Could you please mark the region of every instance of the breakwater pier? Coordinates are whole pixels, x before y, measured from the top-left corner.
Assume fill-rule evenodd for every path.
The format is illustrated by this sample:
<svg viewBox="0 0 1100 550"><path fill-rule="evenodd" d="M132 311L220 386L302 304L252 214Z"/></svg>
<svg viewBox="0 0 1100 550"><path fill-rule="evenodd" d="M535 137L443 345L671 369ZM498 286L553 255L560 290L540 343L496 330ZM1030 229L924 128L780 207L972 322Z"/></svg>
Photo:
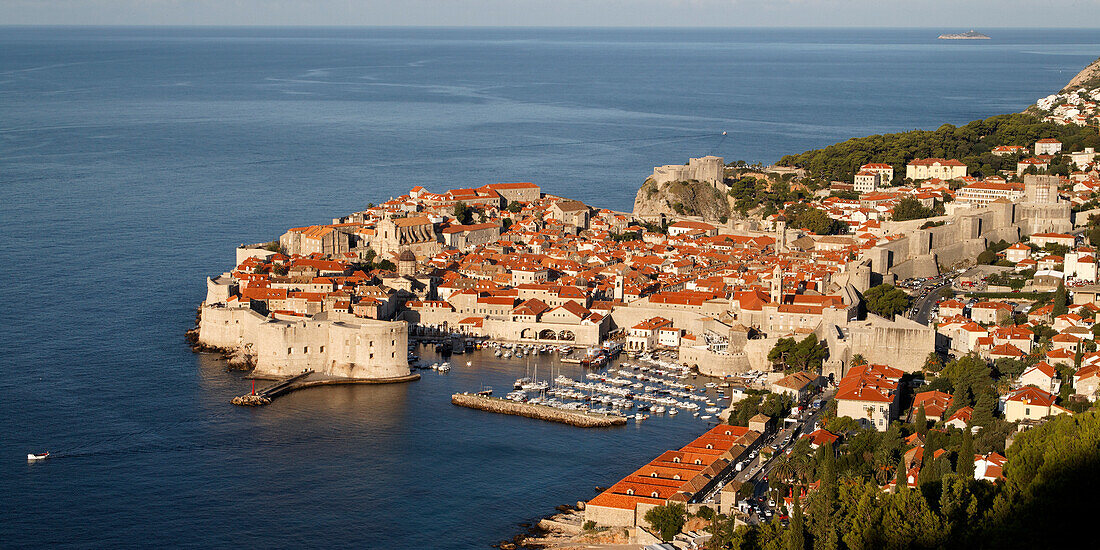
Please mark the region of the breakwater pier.
<svg viewBox="0 0 1100 550"><path fill-rule="evenodd" d="M503 414L522 416L542 420L562 423L578 427L590 428L595 427L607 427L625 425L627 421L626 417L614 415L592 414L581 411L564 410L546 406L466 393L452 394L452 404L460 406Z"/></svg>
<svg viewBox="0 0 1100 550"><path fill-rule="evenodd" d="M404 376L386 378L366 379L342 378L324 378L312 380L307 380L315 371L309 370L295 375L279 379L274 383L254 393L235 397L231 400L231 404L243 406L260 406L269 404L276 397L295 391L312 387L336 385L371 385L410 382L420 379L420 374L414 373Z"/></svg>

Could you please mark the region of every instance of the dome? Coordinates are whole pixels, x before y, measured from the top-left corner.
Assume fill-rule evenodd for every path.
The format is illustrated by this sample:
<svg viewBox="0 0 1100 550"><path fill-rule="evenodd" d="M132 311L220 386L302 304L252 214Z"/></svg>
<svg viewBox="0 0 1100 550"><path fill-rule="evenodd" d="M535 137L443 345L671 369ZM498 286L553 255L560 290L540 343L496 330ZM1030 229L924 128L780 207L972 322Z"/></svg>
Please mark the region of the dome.
<svg viewBox="0 0 1100 550"><path fill-rule="evenodd" d="M411 250L406 249L401 252L398 257L398 261L408 261L415 262L416 258L415 254L411 252Z"/></svg>

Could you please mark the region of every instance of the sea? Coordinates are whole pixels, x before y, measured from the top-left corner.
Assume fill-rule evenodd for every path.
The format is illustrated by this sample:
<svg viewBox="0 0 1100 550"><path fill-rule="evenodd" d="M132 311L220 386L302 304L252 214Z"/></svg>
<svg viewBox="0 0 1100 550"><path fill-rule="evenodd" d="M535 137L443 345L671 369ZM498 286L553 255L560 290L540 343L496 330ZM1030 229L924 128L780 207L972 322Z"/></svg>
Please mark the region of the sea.
<svg viewBox="0 0 1100 550"><path fill-rule="evenodd" d="M249 382L214 355L192 353L183 339L205 294L205 278L232 269L236 245L273 240L290 227L323 222L422 186L434 191L524 180L597 207L630 211L636 189L654 167L708 154L761 163L852 137L952 124L1020 110L1058 89L1100 53L1100 30L985 29L988 41L937 41L944 29L270 28L0 27L0 420L0 547L231 547L488 548L564 504L585 500L666 449L679 447L705 430L706 422L686 414L610 429L588 430L454 407L448 395L492 385L500 392L534 365L481 352L454 358L452 372L401 385L321 388L290 394L261 409L233 408L228 400L249 390ZM542 369L580 377L581 371L540 355ZM33 465L24 456L47 449L56 457Z"/></svg>

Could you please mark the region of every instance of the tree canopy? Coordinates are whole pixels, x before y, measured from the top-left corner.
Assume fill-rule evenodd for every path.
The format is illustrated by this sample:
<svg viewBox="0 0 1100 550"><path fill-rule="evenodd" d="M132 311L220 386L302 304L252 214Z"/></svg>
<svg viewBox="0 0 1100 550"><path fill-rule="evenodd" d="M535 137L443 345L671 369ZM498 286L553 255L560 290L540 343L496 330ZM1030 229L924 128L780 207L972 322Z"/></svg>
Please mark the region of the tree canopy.
<svg viewBox="0 0 1100 550"><path fill-rule="evenodd" d="M787 208L784 212L789 227L800 228L807 230L819 235L835 234L841 232L843 225L839 222L829 217L824 211L813 207L806 203L797 203Z"/></svg>
<svg viewBox="0 0 1100 550"><path fill-rule="evenodd" d="M932 208L926 207L918 200L912 197L907 197L900 200L894 208L893 217L893 221L902 221L927 218L931 216L943 214L943 206L937 203Z"/></svg>
<svg viewBox="0 0 1100 550"><path fill-rule="evenodd" d="M685 516L686 510L684 505L679 503L670 503L665 505L659 506L646 511L644 518L664 541L671 541L681 530L685 522Z"/></svg>
<svg viewBox="0 0 1100 550"><path fill-rule="evenodd" d="M1042 138L1055 138L1062 142L1064 151L1076 151L1086 147L1100 147L1100 141L1095 128L1048 123L1028 114L1005 114L971 122L960 127L945 124L934 130L921 130L856 138L799 154L783 156L779 164L806 168L816 177L831 180L850 181L861 165L873 162L893 165L897 179L904 177L906 163L914 159L931 157L958 159L967 165L970 175L991 176L999 170L1014 169L1018 157L992 155L992 148L996 146L1030 144Z"/></svg>
<svg viewBox="0 0 1100 550"><path fill-rule="evenodd" d="M776 364L783 364L787 366L786 370L820 370L824 360L829 356L826 342L819 342L815 334L810 334L800 341L796 342L794 338L780 338L768 355L768 359Z"/></svg>
<svg viewBox="0 0 1100 550"><path fill-rule="evenodd" d="M895 315L904 312L909 306L910 302L910 298L905 292L900 290L889 284L883 284L870 288L863 295L867 311L889 319Z"/></svg>
<svg viewBox="0 0 1100 550"><path fill-rule="evenodd" d="M1091 507L1071 504L1100 491L1100 412L1094 409L1075 415L1061 415L1018 435L1009 451L1004 469L1005 481L997 483L973 480L974 454L981 452L967 430L927 431L925 449L945 449L943 454L924 453L915 490L901 483L894 492L883 491L881 485L896 478L896 472L907 466L902 454L908 449L898 422L885 432L866 429L850 433L835 450L827 445L815 451L795 447L785 461L808 460L810 477L821 484L807 496L807 505L796 508L789 527L776 522L730 529L721 515L714 522L712 547L748 550L781 550L787 548L857 549L878 548L905 549L930 548L1048 548L1079 544L1083 526L1091 523Z"/></svg>

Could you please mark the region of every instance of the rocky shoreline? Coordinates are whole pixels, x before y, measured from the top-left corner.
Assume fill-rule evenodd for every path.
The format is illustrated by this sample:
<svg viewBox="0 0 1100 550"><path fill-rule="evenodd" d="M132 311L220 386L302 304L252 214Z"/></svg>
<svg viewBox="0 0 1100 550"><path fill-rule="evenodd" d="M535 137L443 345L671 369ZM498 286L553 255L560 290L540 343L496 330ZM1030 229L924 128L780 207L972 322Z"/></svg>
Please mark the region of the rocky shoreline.
<svg viewBox="0 0 1100 550"><path fill-rule="evenodd" d="M594 544L629 544L629 533L624 529L584 529L584 501L578 501L575 506L561 505L556 507L557 513L541 519L534 524L521 524L520 527L525 528L526 532L515 536L512 540L491 545L502 550L534 549L579 550Z"/></svg>

